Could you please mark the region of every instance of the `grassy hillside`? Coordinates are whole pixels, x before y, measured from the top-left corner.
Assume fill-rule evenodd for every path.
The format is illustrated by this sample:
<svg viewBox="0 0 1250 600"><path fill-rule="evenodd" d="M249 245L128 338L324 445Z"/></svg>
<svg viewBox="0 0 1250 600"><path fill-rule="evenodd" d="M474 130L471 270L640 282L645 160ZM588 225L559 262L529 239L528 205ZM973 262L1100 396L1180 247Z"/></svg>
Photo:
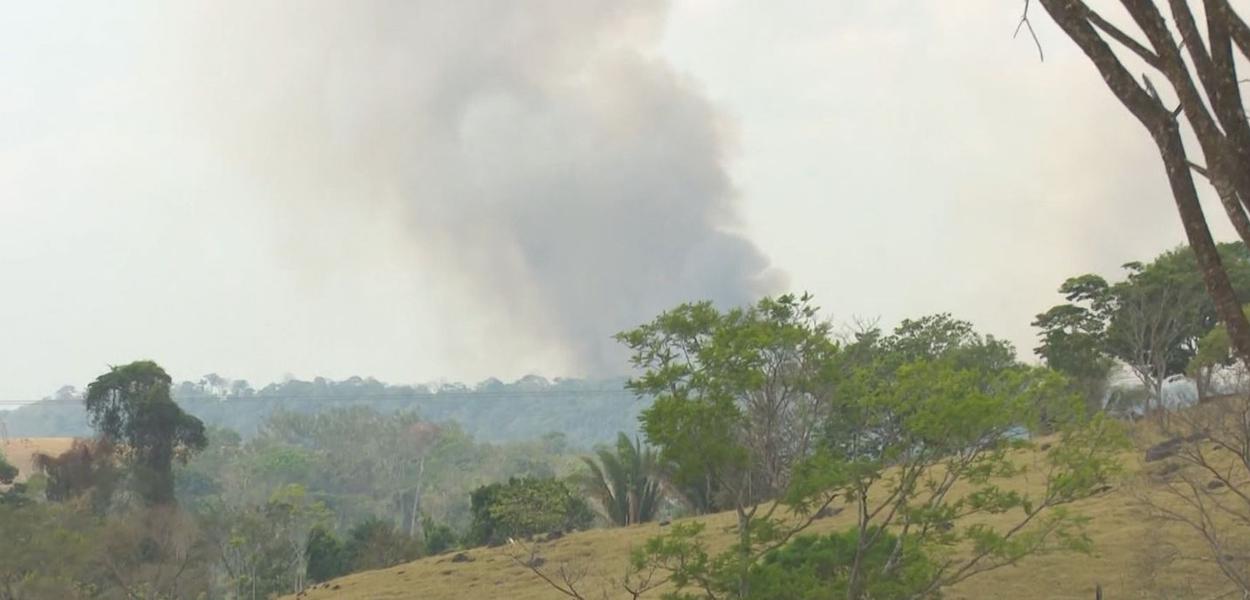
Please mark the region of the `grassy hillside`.
<svg viewBox="0 0 1250 600"><path fill-rule="evenodd" d="M1165 498L1163 482L1156 474L1161 463L1142 464L1137 453L1123 455L1128 471L1123 481L1113 489L1078 503L1070 508L1092 519L1088 530L1096 546L1095 555L1067 554L1031 557L1019 565L985 573L947 591L948 599L1000 598L1021 599L1093 599L1096 584L1101 583L1108 600L1127 598L1208 598L1221 584L1213 566L1192 562L1168 564L1161 556L1177 553L1201 557L1204 549L1191 531L1150 518L1141 506L1141 497ZM431 557L388 569L350 575L322 585L301 595L310 599L351 598L477 599L500 598L536 600L563 597L528 570L516 564L508 553L520 551L514 547L472 549L464 553L471 562L453 562L453 554ZM597 593L603 580L623 573L630 549L663 531L657 524L625 528L596 530L572 534L538 546L546 562L543 569L554 573L563 562L575 569L589 568L591 574L582 587ZM735 518L730 513L700 517L708 524L704 533L720 545L729 544ZM845 513L819 521L808 531L823 532L852 526L853 516ZM1026 475L1011 483L1025 489L1038 484ZM1037 455L1024 455L1021 460L1034 460ZM659 598L658 591L643 597Z"/></svg>
<svg viewBox="0 0 1250 600"><path fill-rule="evenodd" d="M72 444L74 438L68 437L51 437L33 438L19 437L0 441L0 451L12 465L19 469L18 481L24 481L31 472L32 468L31 460L34 454L41 453L52 455L58 455L69 449Z"/></svg>

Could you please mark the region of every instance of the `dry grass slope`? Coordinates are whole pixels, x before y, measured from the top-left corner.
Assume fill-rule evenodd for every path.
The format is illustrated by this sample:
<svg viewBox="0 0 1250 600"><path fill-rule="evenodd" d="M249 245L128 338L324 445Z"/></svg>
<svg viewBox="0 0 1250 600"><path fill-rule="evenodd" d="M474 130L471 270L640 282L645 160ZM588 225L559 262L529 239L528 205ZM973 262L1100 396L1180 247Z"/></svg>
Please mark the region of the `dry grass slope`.
<svg viewBox="0 0 1250 600"><path fill-rule="evenodd" d="M11 438L7 440L0 440L0 450L10 463L20 470L18 481L24 481L31 472L32 468L31 460L34 454L39 453L58 455L69 449L73 442L74 438L68 437L45 437L43 438Z"/></svg>
<svg viewBox="0 0 1250 600"><path fill-rule="evenodd" d="M1190 531L1149 518L1139 500L1144 495L1163 499L1162 485L1147 475L1159 464L1143 465L1137 452L1123 455L1128 472L1122 485L1069 507L1092 519L1089 531L1096 547L1095 555L1064 554L1030 557L1017 566L1002 568L966 581L945 593L948 599L997 598L1027 600L1092 599L1096 585L1101 583L1107 599L1209 597L1222 585L1214 568L1200 564L1170 567L1159 557L1172 551L1201 556L1203 548ZM451 554L426 558L392 568L349 575L301 594L302 599L503 599L534 600L564 597L511 559L508 548L478 548L465 552L471 562L453 562ZM600 579L585 585L585 590L602 590L598 582L622 575L630 550L663 531L657 524L626 528L594 530L572 534L539 546L547 570L563 562L587 568ZM730 513L702 517L708 535L721 545L729 544L734 518ZM845 513L818 521L809 531L819 533L851 526L852 516ZM1038 484L1026 475L1012 482L1012 487L1027 488ZM1022 460L1036 460L1037 455L1028 454ZM647 595L658 599L658 591Z"/></svg>

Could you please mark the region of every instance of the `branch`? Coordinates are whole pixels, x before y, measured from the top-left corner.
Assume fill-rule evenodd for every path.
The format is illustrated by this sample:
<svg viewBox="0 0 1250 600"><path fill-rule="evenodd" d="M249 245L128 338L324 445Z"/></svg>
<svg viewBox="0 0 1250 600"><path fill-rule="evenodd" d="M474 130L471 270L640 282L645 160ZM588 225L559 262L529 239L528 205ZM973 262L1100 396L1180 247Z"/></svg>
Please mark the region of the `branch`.
<svg viewBox="0 0 1250 600"><path fill-rule="evenodd" d="M559 570L561 582L555 580L542 571L539 567L541 558L537 551L537 546L527 547L522 543L510 539L510 546L519 547L523 550L528 550L529 558L522 560L521 555L511 551L507 553L514 563L529 570L544 581L551 587L564 595L577 600L588 600L576 590L576 584L584 573L578 576L571 575L562 565Z"/></svg>
<svg viewBox="0 0 1250 600"><path fill-rule="evenodd" d="M1017 37L1022 27L1026 27L1039 53L1039 60L1044 62L1044 54L1043 49L1029 18L1029 11L1031 0L1024 0L1024 6L1022 14L1013 34L1013 40Z"/></svg>
<svg viewBox="0 0 1250 600"><path fill-rule="evenodd" d="M1092 25L1102 31L1141 58L1151 67L1162 70L1162 61L1160 57L1145 46L1095 12L1090 11L1085 16Z"/></svg>

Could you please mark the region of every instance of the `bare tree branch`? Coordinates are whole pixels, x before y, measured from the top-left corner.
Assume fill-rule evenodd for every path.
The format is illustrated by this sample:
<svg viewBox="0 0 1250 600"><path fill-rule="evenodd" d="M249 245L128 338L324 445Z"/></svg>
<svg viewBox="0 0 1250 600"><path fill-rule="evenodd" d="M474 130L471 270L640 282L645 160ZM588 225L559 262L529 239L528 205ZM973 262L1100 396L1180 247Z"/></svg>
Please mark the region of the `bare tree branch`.
<svg viewBox="0 0 1250 600"><path fill-rule="evenodd" d="M1044 62L1044 52L1036 33L1029 18L1029 11L1031 0L1024 0L1024 5L1022 14L1013 34L1013 40L1017 37L1022 27L1027 28L1032 39L1039 54L1039 60Z"/></svg>

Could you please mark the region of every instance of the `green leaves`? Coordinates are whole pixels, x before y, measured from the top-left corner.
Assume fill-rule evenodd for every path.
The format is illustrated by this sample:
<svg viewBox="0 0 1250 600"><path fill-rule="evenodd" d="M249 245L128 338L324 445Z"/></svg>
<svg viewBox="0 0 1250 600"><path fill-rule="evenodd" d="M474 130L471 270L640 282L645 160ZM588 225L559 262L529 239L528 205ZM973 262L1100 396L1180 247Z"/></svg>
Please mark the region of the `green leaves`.
<svg viewBox="0 0 1250 600"><path fill-rule="evenodd" d="M113 367L90 384L84 400L90 423L102 437L118 443L125 454L130 457L137 491L149 505L165 505L174 503L174 486L172 466L175 461L185 463L191 454L201 451L207 446L204 425L200 420L186 413L170 397L171 379L160 366L151 361L137 361L120 367Z"/></svg>
<svg viewBox="0 0 1250 600"><path fill-rule="evenodd" d="M18 469L6 461L3 453L0 453L0 484L9 485L15 480L19 473Z"/></svg>
<svg viewBox="0 0 1250 600"><path fill-rule="evenodd" d="M662 500L661 479L662 471L655 449L644 448L639 440L631 441L627 435L619 433L615 453L607 449L600 449L597 453L598 461L588 457L581 458L589 471L580 478L584 490L600 504L609 520L616 525L623 526L654 520Z"/></svg>
<svg viewBox="0 0 1250 600"><path fill-rule="evenodd" d="M1061 439L1047 451L1046 462L1050 470L1047 481L1047 499L1052 504L1071 502L1088 496L1101 486L1111 481L1122 472L1123 466L1119 459L1120 453L1132 447L1122 424L1103 414L1099 414L1086 423L1069 427L1061 435Z"/></svg>
<svg viewBox="0 0 1250 600"><path fill-rule="evenodd" d="M977 333L971 324L944 313L905 321L888 336L876 330L861 331L844 347L833 342L807 297L785 296L721 314L706 304L683 306L622 337L634 351L635 363L647 371L630 385L657 398L642 418L647 436L676 467L677 478L714 480L735 493L738 539L730 549L711 556L698 538L699 528L684 526L651 541L635 557L634 568L654 567L669 572L679 591L671 598L903 598L931 596L944 586L1040 552L1089 549L1080 518L1057 508L1090 494L1116 474L1123 439L1105 417L1086 422L1081 399L1059 372L1018 363L1011 344ZM1022 490L1003 482L1025 471L1018 453L1029 448L1031 434L1061 430L1040 473L1045 490ZM817 510L835 501L848 504L858 518L853 530L825 538L796 537ZM1069 282L1071 297L1101 303L1107 282L1091 277ZM1055 322L1093 327L1083 309L1053 310ZM790 404L782 414L767 409L787 393L812 402ZM791 514L784 520L759 503L772 497ZM1005 526L990 526L977 515L1012 515ZM774 452L782 438L809 444L789 452ZM612 464L602 461L606 478Z"/></svg>
<svg viewBox="0 0 1250 600"><path fill-rule="evenodd" d="M1089 274L1067 279L1058 290L1068 301L1038 315L1033 324L1039 331L1041 342L1036 351L1050 367L1067 375L1088 400L1090 414L1102 408L1106 377L1117 360L1133 368L1151 394L1158 394L1157 388L1165 377L1186 372L1199 346L1199 340L1217 325L1217 312L1206 291L1195 257L1189 248L1183 247L1163 253L1147 264L1131 262L1124 265L1125 278L1112 283L1097 275ZM1220 244L1219 252L1239 301L1250 300L1250 255L1243 243Z"/></svg>
<svg viewBox="0 0 1250 600"><path fill-rule="evenodd" d="M577 495L562 480L526 478L511 478L507 483L496 483L478 488L471 495L472 524L469 538L472 543L481 544L500 543L511 537L521 538L536 534L585 528L593 521L593 514L583 498Z"/></svg>
<svg viewBox="0 0 1250 600"><path fill-rule="evenodd" d="M729 507L729 500L748 505L782 493L792 465L810 452L813 428L820 422L816 413L825 409L830 363L839 352L809 295L765 298L753 306L720 312L709 303L685 304L659 315L655 320L616 337L630 348L632 363L644 372L627 384L637 393L655 398L641 418L648 441L659 448L661 460L671 466L674 482L700 511Z"/></svg>

